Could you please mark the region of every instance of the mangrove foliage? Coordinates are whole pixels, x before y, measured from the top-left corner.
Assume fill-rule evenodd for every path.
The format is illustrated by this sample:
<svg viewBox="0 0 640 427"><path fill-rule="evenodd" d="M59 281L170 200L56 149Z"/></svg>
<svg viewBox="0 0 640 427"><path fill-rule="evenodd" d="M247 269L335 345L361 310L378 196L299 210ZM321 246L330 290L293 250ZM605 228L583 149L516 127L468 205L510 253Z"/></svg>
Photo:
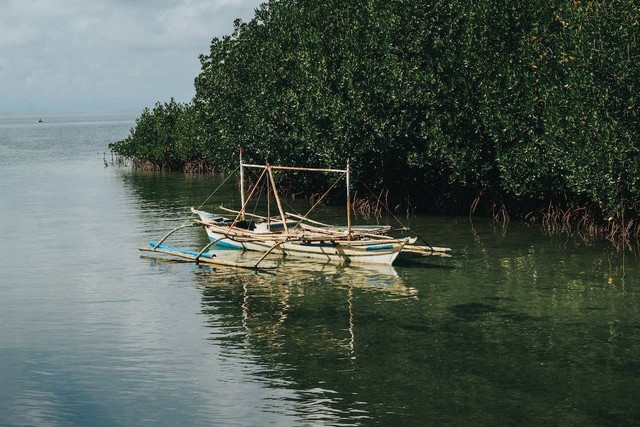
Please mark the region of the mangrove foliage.
<svg viewBox="0 0 640 427"><path fill-rule="evenodd" d="M640 103L640 10L636 0L549 2L545 1L377 0L272 0L258 8L251 22L236 21L233 34L212 41L209 53L200 56L201 72L195 79L196 96L189 104L159 103L142 113L129 137L110 146L114 152L156 168L230 171L236 167L238 149L243 148L250 161L341 168L349 157L354 171L354 186L377 194L385 189L398 207L443 212L496 211L541 219L553 209L562 217L577 215L593 224L636 218L640 210ZM303 182L305 190L315 183Z"/></svg>

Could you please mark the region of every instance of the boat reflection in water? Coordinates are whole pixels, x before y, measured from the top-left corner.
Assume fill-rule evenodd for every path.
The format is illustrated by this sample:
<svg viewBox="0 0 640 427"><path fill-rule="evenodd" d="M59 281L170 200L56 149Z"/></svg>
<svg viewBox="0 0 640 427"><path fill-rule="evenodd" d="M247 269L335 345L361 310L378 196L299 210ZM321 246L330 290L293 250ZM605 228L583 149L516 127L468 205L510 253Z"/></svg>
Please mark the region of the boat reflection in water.
<svg viewBox="0 0 640 427"><path fill-rule="evenodd" d="M351 424L377 416L370 406L371 399L361 392L367 388L371 371L371 342L381 338L377 335L385 325L396 321L398 307L413 306L419 295L418 289L407 286L398 271L392 266L343 266L332 263L287 259L280 268L264 271L228 268L213 269L209 267L194 268L194 281L202 293L202 309L212 342L219 346L224 368L240 370L250 379L273 389L276 395L285 395L289 405L296 408L296 415L312 423ZM272 411L282 411L282 402L274 401ZM259 255L248 252L243 256Z"/></svg>
<svg viewBox="0 0 640 427"><path fill-rule="evenodd" d="M406 286L397 271L391 266L342 266L329 263L296 261L286 261L286 268L266 273L253 273L245 270L239 275L227 270L219 270L220 275L198 275L198 282L203 288L203 310L211 315L212 336L215 341L222 343L230 358L247 360L252 371L259 367L256 380L277 388L283 387L296 393L299 415L316 422L345 423L346 419L353 423L373 416L368 407L368 397L352 391L364 385L356 377L367 371L368 361L358 361L359 354L367 354L368 342L376 321L381 321L388 316L386 302L419 298L417 289Z"/></svg>

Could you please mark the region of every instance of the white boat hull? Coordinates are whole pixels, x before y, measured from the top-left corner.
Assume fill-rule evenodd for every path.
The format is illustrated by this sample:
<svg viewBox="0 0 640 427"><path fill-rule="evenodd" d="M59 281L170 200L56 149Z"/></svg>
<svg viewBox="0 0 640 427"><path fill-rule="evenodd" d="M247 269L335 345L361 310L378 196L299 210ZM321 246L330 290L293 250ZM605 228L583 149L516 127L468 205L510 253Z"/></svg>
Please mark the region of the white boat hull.
<svg viewBox="0 0 640 427"><path fill-rule="evenodd" d="M260 239L250 240L245 237L237 240L233 237L215 230L210 227L205 228L211 242L215 242L218 246L243 250L266 252L288 256L319 259L342 263L371 264L391 265L409 239L370 241L361 242L357 241L313 241L307 242L303 240L281 241L264 236Z"/></svg>

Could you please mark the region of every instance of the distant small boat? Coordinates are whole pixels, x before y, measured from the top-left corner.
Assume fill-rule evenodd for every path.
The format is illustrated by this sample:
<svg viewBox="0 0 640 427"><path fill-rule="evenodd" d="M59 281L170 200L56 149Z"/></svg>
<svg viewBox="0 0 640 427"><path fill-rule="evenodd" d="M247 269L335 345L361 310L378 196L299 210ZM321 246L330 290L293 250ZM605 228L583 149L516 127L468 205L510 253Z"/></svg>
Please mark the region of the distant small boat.
<svg viewBox="0 0 640 427"><path fill-rule="evenodd" d="M37 121L37 123L42 123L43 121L40 117Z"/></svg>

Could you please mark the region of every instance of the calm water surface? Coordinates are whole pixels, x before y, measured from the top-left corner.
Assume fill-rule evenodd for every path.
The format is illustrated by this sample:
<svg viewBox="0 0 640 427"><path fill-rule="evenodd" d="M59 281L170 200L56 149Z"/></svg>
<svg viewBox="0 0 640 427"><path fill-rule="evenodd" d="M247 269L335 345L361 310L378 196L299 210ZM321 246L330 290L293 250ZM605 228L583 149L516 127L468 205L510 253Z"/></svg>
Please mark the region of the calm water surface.
<svg viewBox="0 0 640 427"><path fill-rule="evenodd" d="M422 217L411 219L410 225L433 244L453 247L454 257L401 260L395 267L361 268L288 261L270 273L203 267L142 256L136 248L189 220L189 206L199 206L223 179L219 177L137 172L111 165L106 145L126 136L137 114L106 113L43 117L43 123L28 115L0 116L0 425L240 425L628 425L640 425L640 271L637 257L617 253L606 243L587 245L573 238L548 236L535 228L511 223L506 229L482 219ZM230 180L206 206L237 205L235 180ZM188 229L172 242L192 249L207 242L203 230ZM224 251L220 256L244 257L236 252ZM326 209L326 216L340 212Z"/></svg>

